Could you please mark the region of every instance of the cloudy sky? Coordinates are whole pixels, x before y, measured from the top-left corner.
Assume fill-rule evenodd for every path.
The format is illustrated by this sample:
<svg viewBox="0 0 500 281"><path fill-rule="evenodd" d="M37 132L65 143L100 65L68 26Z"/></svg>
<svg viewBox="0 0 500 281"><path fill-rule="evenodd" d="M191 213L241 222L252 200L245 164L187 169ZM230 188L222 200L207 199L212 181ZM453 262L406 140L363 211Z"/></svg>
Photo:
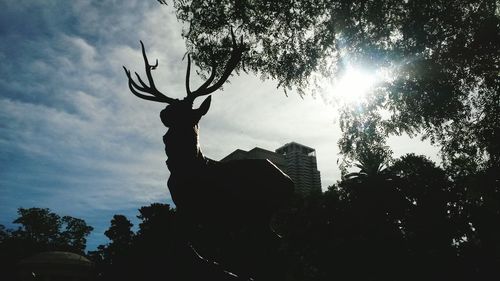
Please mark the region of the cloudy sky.
<svg viewBox="0 0 500 281"><path fill-rule="evenodd" d="M162 137L166 130L158 118L163 105L138 99L129 92L122 65L141 73L144 69L138 40L144 40L150 59L159 58L159 67L154 74L157 87L172 97L182 98L185 94L184 81L186 62L181 60L185 50L181 35L182 28L169 6L160 5L155 1L102 1L80 0L76 1L50 0L40 1L2 0L0 7L0 223L12 228L17 208L46 207L61 215L69 215L85 219L95 229L89 238L88 248L93 249L99 244L106 243L104 233L113 214L124 214L134 222L139 207L155 202L172 203L166 185L169 174L166 168ZM237 148L250 149L256 146L273 150L291 140L316 148L323 189L338 180L340 175L336 162L339 157L336 144L340 134L335 106L323 98L300 97L293 93L286 97L273 81L263 81L252 75L234 76L224 90L214 94L210 111L200 122L200 141L204 154L213 159L220 159ZM438 149L418 140L398 136L389 141L396 156L409 152L425 154L436 160ZM192 77L192 86L202 81Z"/></svg>

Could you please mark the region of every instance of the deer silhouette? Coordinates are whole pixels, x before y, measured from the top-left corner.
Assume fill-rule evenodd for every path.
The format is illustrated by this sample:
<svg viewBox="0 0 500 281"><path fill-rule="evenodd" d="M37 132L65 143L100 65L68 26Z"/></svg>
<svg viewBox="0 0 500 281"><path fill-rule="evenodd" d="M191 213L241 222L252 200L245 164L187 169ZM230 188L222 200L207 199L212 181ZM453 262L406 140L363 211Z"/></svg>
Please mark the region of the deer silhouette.
<svg viewBox="0 0 500 281"><path fill-rule="evenodd" d="M198 108L193 109L193 103L196 98L211 94L221 87L241 60L245 47L242 36L238 44L231 28L232 49L228 60L218 79L214 82L218 67L213 64L210 76L197 90L191 92L190 81L191 57L187 55L187 68L185 82L187 94L182 100L172 98L165 95L156 88L151 72L158 66L158 59L154 65L149 64L143 42L141 45L148 85L135 72L138 83L134 81L129 70L124 67L130 91L139 98L169 104L160 112L160 120L169 129L163 137L167 159L166 163L170 173L168 185L172 199L183 219L191 222L214 226L220 230L225 231L237 225L245 225L264 236L272 232L269 223L272 214L292 196L294 187L292 180L269 160L239 160L224 162L214 161L204 156L200 148L198 137L198 121L208 112L211 102L211 96L207 97Z"/></svg>

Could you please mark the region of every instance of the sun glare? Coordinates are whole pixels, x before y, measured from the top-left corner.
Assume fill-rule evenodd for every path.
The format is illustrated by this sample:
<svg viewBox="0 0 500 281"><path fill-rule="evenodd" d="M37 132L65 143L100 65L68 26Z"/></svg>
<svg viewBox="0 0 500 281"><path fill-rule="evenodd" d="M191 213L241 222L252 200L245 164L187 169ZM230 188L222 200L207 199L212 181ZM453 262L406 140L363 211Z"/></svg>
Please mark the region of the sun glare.
<svg viewBox="0 0 500 281"><path fill-rule="evenodd" d="M391 73L388 69L371 70L358 66L348 66L338 77L334 77L321 83L322 87L322 91L329 100L335 103L346 104L350 104L362 102L366 99L368 94L372 91L381 83L389 81L393 79Z"/></svg>
<svg viewBox="0 0 500 281"><path fill-rule="evenodd" d="M332 91L338 98L346 102L356 102L361 100L365 98L366 94L374 87L378 79L376 74L367 72L362 69L356 68L348 68L340 78L334 83Z"/></svg>

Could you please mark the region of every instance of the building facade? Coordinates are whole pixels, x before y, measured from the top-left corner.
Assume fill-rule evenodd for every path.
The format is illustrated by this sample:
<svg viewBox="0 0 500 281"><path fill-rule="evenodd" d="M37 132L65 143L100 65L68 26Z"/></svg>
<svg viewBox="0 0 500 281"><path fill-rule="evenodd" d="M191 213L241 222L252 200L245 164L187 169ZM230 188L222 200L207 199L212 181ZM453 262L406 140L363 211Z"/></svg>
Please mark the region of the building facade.
<svg viewBox="0 0 500 281"><path fill-rule="evenodd" d="M309 147L295 142L291 142L284 145L276 150L276 153L282 155L284 158L287 166L285 170L288 175L294 180L296 191L303 194L308 194L316 192L321 192L321 182L320 173L317 167L317 162L315 149Z"/></svg>
<svg viewBox="0 0 500 281"><path fill-rule="evenodd" d="M275 152L257 147L254 148L248 151L237 149L222 159L220 160L224 162L232 160L253 159L268 159L274 164L291 177L295 184L295 191L303 195L317 192L321 192L321 182L320 173L317 168L316 154L315 149L309 147L295 142L291 142L286 144L275 150Z"/></svg>

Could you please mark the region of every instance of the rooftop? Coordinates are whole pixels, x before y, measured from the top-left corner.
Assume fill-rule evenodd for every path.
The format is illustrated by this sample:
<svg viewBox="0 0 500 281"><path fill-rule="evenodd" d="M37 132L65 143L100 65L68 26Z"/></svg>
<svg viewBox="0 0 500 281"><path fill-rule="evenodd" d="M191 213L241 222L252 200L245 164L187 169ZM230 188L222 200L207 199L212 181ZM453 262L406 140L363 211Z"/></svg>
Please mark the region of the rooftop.
<svg viewBox="0 0 500 281"><path fill-rule="evenodd" d="M308 154L309 153L315 152L315 149L312 148L302 144L300 144L296 142L290 142L286 144L275 150L278 153L282 154L282 153L287 151L288 149L293 147L298 148L299 148L304 152Z"/></svg>

